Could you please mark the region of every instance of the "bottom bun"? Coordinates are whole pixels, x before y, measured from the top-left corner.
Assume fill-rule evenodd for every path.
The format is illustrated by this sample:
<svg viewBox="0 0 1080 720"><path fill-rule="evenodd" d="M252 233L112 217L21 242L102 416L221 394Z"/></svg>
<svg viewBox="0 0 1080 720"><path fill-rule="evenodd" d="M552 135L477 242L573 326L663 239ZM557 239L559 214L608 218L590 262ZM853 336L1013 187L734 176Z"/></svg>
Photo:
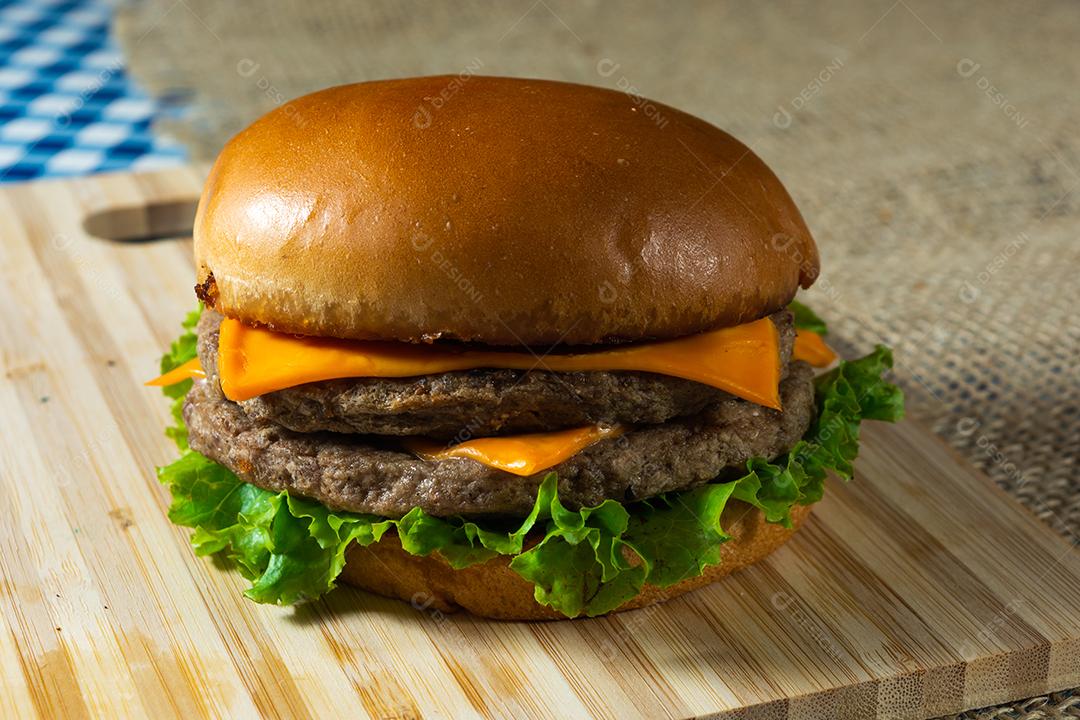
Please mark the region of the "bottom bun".
<svg viewBox="0 0 1080 720"><path fill-rule="evenodd" d="M534 600L534 586L509 568L510 557L502 556L455 571L437 552L427 556L415 556L403 550L396 535L387 535L381 541L365 547L354 545L346 552L346 563L340 578L342 582L380 595L401 599L420 609L451 612L463 609L477 616L507 620L538 620L565 619L565 615ZM715 581L732 572L761 560L789 539L810 513L810 506L795 506L792 511L793 528L767 522L760 510L741 502L731 501L724 511L720 522L732 539L720 546L720 563L707 567L701 576L690 578L667 588L646 584L637 595L618 608L615 612L643 607L665 601Z"/></svg>

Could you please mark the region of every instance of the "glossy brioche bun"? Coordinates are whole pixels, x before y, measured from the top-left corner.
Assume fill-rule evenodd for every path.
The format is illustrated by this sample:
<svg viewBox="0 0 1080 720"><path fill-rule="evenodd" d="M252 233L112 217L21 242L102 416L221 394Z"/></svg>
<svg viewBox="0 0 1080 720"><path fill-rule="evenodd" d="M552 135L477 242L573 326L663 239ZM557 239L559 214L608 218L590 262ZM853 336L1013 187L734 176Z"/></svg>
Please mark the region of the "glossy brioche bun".
<svg viewBox="0 0 1080 720"><path fill-rule="evenodd" d="M223 314L283 331L320 336L426 341L442 337L500 345L582 344L679 336L753 320L782 308L818 275L818 253L802 217L778 179L751 150L711 124L674 109L616 91L549 81L470 76L439 76L346 85L304 96L270 112L230 140L213 166L195 218L194 239L201 297Z"/></svg>
<svg viewBox="0 0 1080 720"><path fill-rule="evenodd" d="M562 614L534 601L534 586L510 570L508 557L500 557L459 570L452 569L438 553L425 557L414 556L404 551L395 535L388 535L378 542L366 547L353 544L346 552L346 564L339 579L345 583L384 596L402 599L420 609L450 612L463 609L477 616L507 620L566 619ZM620 607L616 612L643 607L668 600L715 581L728 574L762 559L789 539L809 515L811 506L795 506L792 510L793 528L766 522L761 512L742 502L732 500L722 514L721 524L732 538L720 546L722 561L707 568L702 575L663 589L647 584L639 594Z"/></svg>

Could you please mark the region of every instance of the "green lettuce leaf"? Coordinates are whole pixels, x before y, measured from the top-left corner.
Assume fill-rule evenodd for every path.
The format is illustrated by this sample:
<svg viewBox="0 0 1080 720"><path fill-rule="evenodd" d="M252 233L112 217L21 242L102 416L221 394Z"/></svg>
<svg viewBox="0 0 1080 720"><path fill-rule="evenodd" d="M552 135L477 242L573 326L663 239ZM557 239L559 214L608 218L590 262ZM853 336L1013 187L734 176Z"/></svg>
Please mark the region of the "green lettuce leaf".
<svg viewBox="0 0 1080 720"><path fill-rule="evenodd" d="M529 550L513 557L510 568L535 585L534 595L538 602L551 606L571 618L583 613L595 615L617 606L639 591L647 574L648 565L640 562L633 564L623 548L631 549L623 539L629 525L630 513L623 505L613 500L606 500L595 507L569 510L561 504L555 491L543 508L549 517L543 539ZM555 488L555 474L549 474L545 481Z"/></svg>
<svg viewBox="0 0 1080 720"><path fill-rule="evenodd" d="M827 334L827 327L824 321L808 307L800 302L796 301L792 301L787 308L793 313L794 319L794 325L796 329L808 330L819 334L823 336Z"/></svg>
<svg viewBox="0 0 1080 720"><path fill-rule="evenodd" d="M195 328L201 315L201 306L194 311L190 312L182 323L183 332L179 338L172 343L168 352L163 355L160 362L160 371L163 375L197 356L197 339ZM193 384L192 380L188 379L162 388L165 395L173 400L171 409L174 425L167 428L165 433L183 450L187 448L187 430L182 418L183 400Z"/></svg>
<svg viewBox="0 0 1080 720"><path fill-rule="evenodd" d="M719 562L720 545L730 538L720 526L720 516L741 481L705 485L688 491L669 494L640 503L633 513L625 540L646 563L648 582L659 587L667 587L688 578L700 575L707 566Z"/></svg>
<svg viewBox="0 0 1080 720"><path fill-rule="evenodd" d="M791 526L791 508L820 501L827 474L831 471L846 480L852 478L852 463L858 451L859 425L863 419L895 421L903 417L903 394L882 377L892 366L891 351L881 346L862 359L843 362L815 381L817 418L805 436L788 454L774 460L752 459L741 477L627 504L608 499L594 507L567 509L559 500L556 474L548 474L540 484L532 511L521 522L471 521L458 517L438 518L416 507L400 519L332 511L319 503L282 492L269 492L244 482L227 469L188 448L179 406L192 381L164 388L173 401L177 426L169 431L183 453L176 461L158 470L159 479L169 487L173 498L169 516L174 523L194 529L191 540L198 555L220 554L232 560L252 586L244 593L256 602L288 604L314 598L332 589L345 563L345 550L354 543L365 546L394 531L406 551L416 555L438 553L457 569L500 556L510 557L510 568L534 585L534 598L569 617L608 613L636 595L646 583L662 588L696 576L720 560L720 545L729 538L721 526L721 515L731 498L759 507L768 521ZM195 356L195 312L184 321L185 332L162 360L163 373ZM526 550L526 536L532 533L534 541Z"/></svg>

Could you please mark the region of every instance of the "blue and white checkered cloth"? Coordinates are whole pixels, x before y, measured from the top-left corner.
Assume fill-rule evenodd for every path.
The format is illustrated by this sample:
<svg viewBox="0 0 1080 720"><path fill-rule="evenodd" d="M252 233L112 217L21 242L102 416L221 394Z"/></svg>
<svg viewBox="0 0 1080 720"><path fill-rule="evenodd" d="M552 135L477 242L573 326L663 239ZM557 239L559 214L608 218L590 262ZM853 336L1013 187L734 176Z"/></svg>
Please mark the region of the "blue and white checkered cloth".
<svg viewBox="0 0 1080 720"><path fill-rule="evenodd" d="M122 56L109 37L108 30L114 3L107 0L0 0L0 182L22 181L38 177L72 175L128 169L149 169L181 162L186 155L182 146L151 135L150 122L166 110L136 87L125 75Z"/></svg>

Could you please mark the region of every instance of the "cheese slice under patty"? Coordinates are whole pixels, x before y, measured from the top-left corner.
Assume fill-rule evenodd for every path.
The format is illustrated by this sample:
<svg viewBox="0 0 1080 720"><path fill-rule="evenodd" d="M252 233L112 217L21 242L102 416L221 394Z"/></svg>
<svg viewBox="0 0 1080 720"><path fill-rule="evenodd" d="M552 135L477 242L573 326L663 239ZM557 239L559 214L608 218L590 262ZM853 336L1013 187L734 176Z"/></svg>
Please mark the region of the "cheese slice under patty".
<svg viewBox="0 0 1080 720"><path fill-rule="evenodd" d="M425 438L409 438L402 441L407 450L425 459L436 460L451 458L468 458L488 466L522 476L531 475L559 464L600 440L617 437L625 433L625 427L590 425L582 427L549 432L533 433L510 436L478 438L447 446Z"/></svg>

